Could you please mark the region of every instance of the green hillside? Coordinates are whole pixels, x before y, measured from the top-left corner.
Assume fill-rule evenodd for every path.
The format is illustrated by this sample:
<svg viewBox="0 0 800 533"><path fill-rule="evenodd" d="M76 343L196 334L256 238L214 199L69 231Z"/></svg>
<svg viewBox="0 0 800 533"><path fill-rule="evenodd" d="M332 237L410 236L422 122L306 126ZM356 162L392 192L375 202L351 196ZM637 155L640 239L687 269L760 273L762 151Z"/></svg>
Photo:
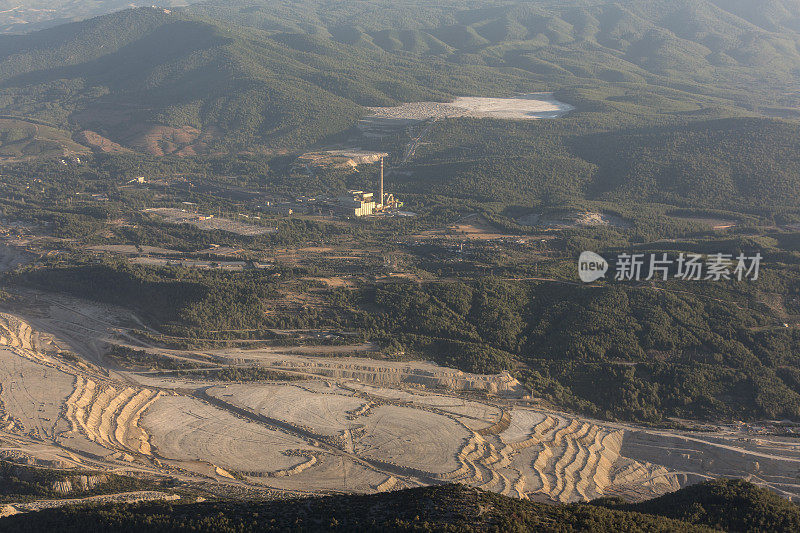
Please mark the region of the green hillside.
<svg viewBox="0 0 800 533"><path fill-rule="evenodd" d="M699 116L651 117L662 125L641 126L617 124L610 132L606 112L578 112L559 120L515 122L481 119L456 119L435 126L409 166L413 174L393 177L393 187L405 194L435 194L509 207L554 206L600 201L617 210L623 205L660 204L763 214L772 214L796 211L800 201L800 169L796 155L800 149L800 126L797 122L763 118L735 118L704 120Z"/></svg>
<svg viewBox="0 0 800 533"><path fill-rule="evenodd" d="M750 483L740 480L708 482L691 486L678 491L650 500L634 504L610 505L610 507L665 517L705 525L726 531L796 531L800 529L800 514L796 505L773 493L761 489Z"/></svg>
<svg viewBox="0 0 800 533"><path fill-rule="evenodd" d="M599 172L593 177L592 192L599 197L616 201L641 200L680 204L684 202L709 207L724 205L730 209L746 209L750 206L779 208L800 206L800 161L796 156L800 148L800 128L797 124L767 120L747 119L729 119L694 123L690 125L627 131L612 134L581 137L573 142L577 152L585 159L599 166Z"/></svg>
<svg viewBox="0 0 800 533"><path fill-rule="evenodd" d="M35 31L69 22L76 21L129 8L135 5L146 6L148 2L132 2L128 0L0 0L0 33L20 34ZM197 0L159 0L158 5L167 8L187 5Z"/></svg>
<svg viewBox="0 0 800 533"><path fill-rule="evenodd" d="M459 67L439 62L425 63L388 56L380 50L368 52L316 36L299 33L266 34L258 30L237 28L156 9L147 8L125 11L24 36L0 36L0 113L44 120L74 131L90 130L123 145L158 154L184 150L184 156L216 149L241 149L259 145L275 149L304 146L352 126L363 112L362 105L391 105L400 101L449 98L453 85L474 93L486 90L507 92L524 89L520 76L502 74L485 67Z"/></svg>
<svg viewBox="0 0 800 533"><path fill-rule="evenodd" d="M28 121L4 118L0 117L0 162L17 161L40 157L58 157L63 155L88 153L89 151L86 147L72 141L68 132L42 124L32 123Z"/></svg>
<svg viewBox="0 0 800 533"><path fill-rule="evenodd" d="M796 86L800 59L796 45L800 36L800 3L796 0L773 0L765 9L750 2L701 0L593 1L471 2L453 0L443 3L416 1L399 5L377 5L358 0L334 3L312 0L300 4L293 2L214 1L192 7L190 11L265 29L309 33L347 43L442 58L451 63L518 68L534 75L536 79L559 87L583 83L602 84L606 82L646 84L723 97L749 109L755 103L787 107L797 104Z"/></svg>
<svg viewBox="0 0 800 533"><path fill-rule="evenodd" d="M222 151L296 149L351 128L367 106L382 106L417 100L447 100L457 95L496 96L555 89L561 98L578 106L578 113L598 113L607 124L655 125L672 116L690 120L748 114L797 118L800 65L799 0L774 1L766 10L747 8L748 3L703 1L585 2L466 3L459 0L398 6L351 0L333 5L315 0L284 2L212 2L170 12L149 8L130 10L20 36L0 35L0 114L45 121L79 136L96 149L107 151L114 143L148 153L190 155Z"/></svg>

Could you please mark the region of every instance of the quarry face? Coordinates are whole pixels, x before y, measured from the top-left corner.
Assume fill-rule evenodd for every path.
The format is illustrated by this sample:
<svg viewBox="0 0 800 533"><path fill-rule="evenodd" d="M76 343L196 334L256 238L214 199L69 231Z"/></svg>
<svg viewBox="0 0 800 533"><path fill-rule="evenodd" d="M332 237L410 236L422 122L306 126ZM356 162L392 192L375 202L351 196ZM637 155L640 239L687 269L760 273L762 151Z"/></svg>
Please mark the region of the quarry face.
<svg viewBox="0 0 800 533"><path fill-rule="evenodd" d="M33 464L168 476L184 481L269 489L281 494L348 492L370 493L424 485L458 482L521 498L564 502L584 501L603 496L618 496L631 500L650 498L708 477L741 476L793 498L800 493L792 482L800 470L800 450L778 438L758 438L722 428L712 432L679 432L600 422L536 407L519 397L518 383L509 375L472 375L424 362L397 363L363 358L329 357L268 350L227 349L199 352L151 349L161 357L183 360L203 358L213 365L258 366L283 372L292 380L239 382L181 376L167 372L121 370L102 356L110 345L129 343L121 310L49 296L28 307L0 315L0 456Z"/></svg>

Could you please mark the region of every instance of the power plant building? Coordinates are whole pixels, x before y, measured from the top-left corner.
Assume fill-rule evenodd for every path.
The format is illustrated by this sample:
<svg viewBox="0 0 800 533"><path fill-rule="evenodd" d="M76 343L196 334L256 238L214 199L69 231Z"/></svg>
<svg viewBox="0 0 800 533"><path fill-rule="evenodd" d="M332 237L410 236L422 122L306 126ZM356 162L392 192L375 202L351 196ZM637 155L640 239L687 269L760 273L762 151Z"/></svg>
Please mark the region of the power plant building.
<svg viewBox="0 0 800 533"><path fill-rule="evenodd" d="M345 215L358 217L370 215L401 207L402 203L395 199L394 194L384 192L384 162L382 156L380 159L380 171L378 183L378 196L376 199L374 193L355 190L348 191L347 193L338 197L337 202L339 210Z"/></svg>
<svg viewBox="0 0 800 533"><path fill-rule="evenodd" d="M359 217L373 214L376 209L376 205L373 192L355 191L348 191L348 193L339 197L338 200L339 207L348 215Z"/></svg>

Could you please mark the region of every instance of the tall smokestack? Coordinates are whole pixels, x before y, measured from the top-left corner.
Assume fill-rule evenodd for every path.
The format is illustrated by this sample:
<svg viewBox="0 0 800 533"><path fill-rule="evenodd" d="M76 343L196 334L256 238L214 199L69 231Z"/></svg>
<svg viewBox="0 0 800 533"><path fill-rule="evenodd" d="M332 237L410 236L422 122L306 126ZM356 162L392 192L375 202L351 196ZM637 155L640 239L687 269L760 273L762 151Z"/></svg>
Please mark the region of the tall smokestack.
<svg viewBox="0 0 800 533"><path fill-rule="evenodd" d="M379 187L379 191L378 202L383 206L384 198L384 165L383 156L380 159L380 170Z"/></svg>

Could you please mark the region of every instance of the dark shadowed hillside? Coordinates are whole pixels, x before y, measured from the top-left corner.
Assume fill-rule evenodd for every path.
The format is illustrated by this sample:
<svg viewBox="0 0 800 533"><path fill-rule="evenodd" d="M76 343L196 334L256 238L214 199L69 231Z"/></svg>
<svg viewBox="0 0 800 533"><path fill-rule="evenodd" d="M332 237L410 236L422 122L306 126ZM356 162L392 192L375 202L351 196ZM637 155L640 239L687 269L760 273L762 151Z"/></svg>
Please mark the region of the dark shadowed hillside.
<svg viewBox="0 0 800 533"><path fill-rule="evenodd" d="M0 531L143 531L282 531L292 529L308 531L540 531L544 532L663 531L710 531L708 525L730 531L795 531L800 515L796 505L778 499L775 495L748 483L721 481L694 486L643 504L625 506L612 501L597 501L596 505L576 504L559 506L529 502L457 485L433 487L362 496L343 496L257 503L220 502L195 504L152 504L98 507L81 509L54 509L0 520ZM718 520L696 512L713 500ZM679 511L669 503L681 506Z"/></svg>
<svg viewBox="0 0 800 533"><path fill-rule="evenodd" d="M797 505L787 501L776 494L760 489L750 483L740 480L732 480L724 482L716 481L699 484L647 501L635 504L609 505L619 509L663 516L673 519L686 521L728 531L796 531L800 529L800 515Z"/></svg>

